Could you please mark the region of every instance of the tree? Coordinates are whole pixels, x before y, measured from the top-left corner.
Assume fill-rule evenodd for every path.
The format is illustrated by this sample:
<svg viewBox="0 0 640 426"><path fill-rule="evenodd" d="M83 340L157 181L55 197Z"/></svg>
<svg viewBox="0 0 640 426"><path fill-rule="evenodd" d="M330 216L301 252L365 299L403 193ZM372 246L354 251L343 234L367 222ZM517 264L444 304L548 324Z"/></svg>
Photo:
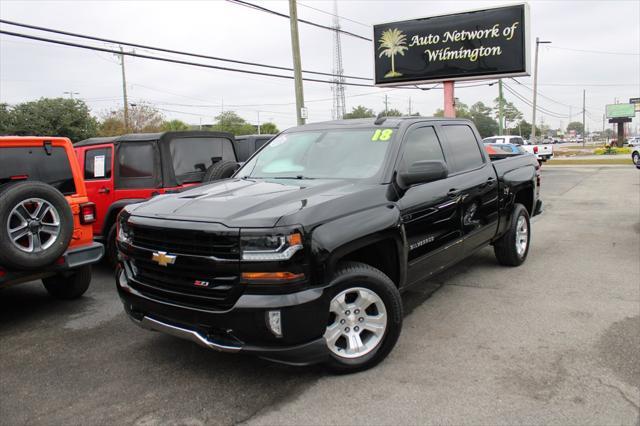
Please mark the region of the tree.
<svg viewBox="0 0 640 426"><path fill-rule="evenodd" d="M456 117L459 118L471 118L471 113L470 115L469 109L467 105L457 100L457 98L456 97L455 109ZM435 117L444 117L444 110L441 109L437 109L435 113L432 115Z"/></svg>
<svg viewBox="0 0 640 426"><path fill-rule="evenodd" d="M161 130L164 131L185 131L190 130L190 126L183 122L183 121L177 119L173 119L175 120L165 121L162 125Z"/></svg>
<svg viewBox="0 0 640 426"><path fill-rule="evenodd" d="M469 108L469 113L477 128L482 138L496 135L498 131L498 122L491 117L492 109L481 102L477 102Z"/></svg>
<svg viewBox="0 0 640 426"><path fill-rule="evenodd" d="M280 132L275 123L270 122L266 122L260 125L260 129L262 134L276 134Z"/></svg>
<svg viewBox="0 0 640 426"><path fill-rule="evenodd" d="M508 129L510 123L516 122L517 120L521 120L523 117L522 113L518 110L512 102L507 102L503 97L503 108L504 128ZM495 116L499 121L499 97L494 98L494 110Z"/></svg>
<svg viewBox="0 0 640 426"><path fill-rule="evenodd" d="M361 105L356 106L358 107L354 107L350 113L345 113L343 117L345 119L371 118L376 116L373 110Z"/></svg>
<svg viewBox="0 0 640 426"><path fill-rule="evenodd" d="M516 123L513 128L509 129L510 134L518 134L524 138L528 138L531 133L532 127L530 123L523 119ZM539 126L536 126L536 134L541 135L541 130Z"/></svg>
<svg viewBox="0 0 640 426"><path fill-rule="evenodd" d="M381 50L379 57L386 56L391 58L391 70L384 76L385 78L402 76L402 74L395 71L395 55L399 53L402 56L404 56L404 51L409 49L406 45L406 37L400 30L396 29L389 29L383 32L381 37L379 40L380 46L378 50Z"/></svg>
<svg viewBox="0 0 640 426"><path fill-rule="evenodd" d="M580 122L570 122L567 127L567 132L569 132L573 130L578 134L583 134L583 124Z"/></svg>
<svg viewBox="0 0 640 426"><path fill-rule="evenodd" d="M115 136L130 133L141 133L158 132L162 130L165 121L162 113L157 109L150 105L142 103L128 108L128 127L125 126L124 113L124 108L112 111L103 116L102 122L100 126L100 136Z"/></svg>
<svg viewBox="0 0 640 426"><path fill-rule="evenodd" d="M0 108L0 133L29 136L41 135L46 136L58 136L67 137L73 141L77 141L96 136L98 125L96 119L91 115L87 106L82 100L76 99L54 98L42 98L36 101L21 103L10 109L5 103Z"/></svg>
<svg viewBox="0 0 640 426"><path fill-rule="evenodd" d="M216 123L212 126L212 130L227 132L237 135L253 134L257 132L257 129L233 111L225 111L216 117Z"/></svg>
<svg viewBox="0 0 640 426"><path fill-rule="evenodd" d="M12 122L12 116L11 111L7 103L0 103L0 135L10 134L13 127Z"/></svg>
<svg viewBox="0 0 640 426"><path fill-rule="evenodd" d="M381 111L378 115L378 117L384 116L385 117L399 117L403 116L403 113L401 111L392 108L385 111Z"/></svg>

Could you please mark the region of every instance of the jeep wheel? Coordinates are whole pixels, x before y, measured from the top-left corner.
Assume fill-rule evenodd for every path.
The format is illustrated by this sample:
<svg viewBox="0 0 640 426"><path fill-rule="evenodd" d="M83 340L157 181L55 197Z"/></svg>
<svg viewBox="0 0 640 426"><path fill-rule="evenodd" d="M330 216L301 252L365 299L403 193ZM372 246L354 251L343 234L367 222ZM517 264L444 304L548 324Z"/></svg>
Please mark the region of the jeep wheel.
<svg viewBox="0 0 640 426"><path fill-rule="evenodd" d="M70 207L63 194L51 186L41 182L33 181L23 181L3 187L0 197L0 264L19 269L37 269L53 263L65 252L71 239L73 231L73 215Z"/></svg>
<svg viewBox="0 0 640 426"><path fill-rule="evenodd" d="M69 275L67 274L60 274L50 277L42 279L43 284L50 295L56 298L68 300L77 298L83 295L90 285L92 273L92 269L90 265L79 268Z"/></svg>
<svg viewBox="0 0 640 426"><path fill-rule="evenodd" d="M329 318L324 337L331 356L329 366L337 372L350 373L365 370L374 366L384 359L394 347L401 332L403 316L401 299L398 290L392 281L380 271L368 265L349 261L341 266L331 283L334 293L329 305Z"/></svg>
<svg viewBox="0 0 640 426"><path fill-rule="evenodd" d="M207 182L230 178L235 172L239 167L238 163L231 161L219 161L214 164L208 168L203 178L203 182Z"/></svg>
<svg viewBox="0 0 640 426"><path fill-rule="evenodd" d="M514 209L512 213L510 226L506 232L494 245L494 252L500 264L508 266L519 266L525 261L529 250L530 242L530 222L528 213L525 207L521 204L515 204Z"/></svg>

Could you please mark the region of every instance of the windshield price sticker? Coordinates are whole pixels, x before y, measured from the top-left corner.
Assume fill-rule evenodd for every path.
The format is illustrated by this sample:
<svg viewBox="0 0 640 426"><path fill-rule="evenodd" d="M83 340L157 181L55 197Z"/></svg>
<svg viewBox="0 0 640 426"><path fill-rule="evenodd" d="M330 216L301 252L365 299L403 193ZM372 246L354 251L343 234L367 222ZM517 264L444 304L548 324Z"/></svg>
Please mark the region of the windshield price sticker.
<svg viewBox="0 0 640 426"><path fill-rule="evenodd" d="M99 155L94 157L94 178L103 177L105 177L105 156L103 155Z"/></svg>
<svg viewBox="0 0 640 426"><path fill-rule="evenodd" d="M377 129L374 133L371 139L371 141L387 141L391 138L393 131L393 129Z"/></svg>

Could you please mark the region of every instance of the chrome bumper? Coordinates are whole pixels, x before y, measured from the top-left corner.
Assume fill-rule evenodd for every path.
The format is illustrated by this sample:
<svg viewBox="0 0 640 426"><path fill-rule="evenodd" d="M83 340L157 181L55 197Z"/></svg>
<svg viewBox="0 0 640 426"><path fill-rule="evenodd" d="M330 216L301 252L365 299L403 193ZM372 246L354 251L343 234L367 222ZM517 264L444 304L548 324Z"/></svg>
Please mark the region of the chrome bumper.
<svg viewBox="0 0 640 426"><path fill-rule="evenodd" d="M206 348L222 352L233 353L238 352L243 348L240 346L231 346L218 343L208 339L195 331L171 325L149 317L145 315L140 321L130 316L131 320L140 327L148 330L157 331L172 335L176 337L191 341Z"/></svg>

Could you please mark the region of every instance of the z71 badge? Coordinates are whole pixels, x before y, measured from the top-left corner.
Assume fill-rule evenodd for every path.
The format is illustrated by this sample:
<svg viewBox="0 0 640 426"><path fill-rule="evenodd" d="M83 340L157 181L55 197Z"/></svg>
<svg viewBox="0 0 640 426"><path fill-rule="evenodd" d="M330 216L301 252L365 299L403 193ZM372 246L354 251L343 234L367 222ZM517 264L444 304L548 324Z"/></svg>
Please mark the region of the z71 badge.
<svg viewBox="0 0 640 426"><path fill-rule="evenodd" d="M208 287L210 283L207 281L195 280L194 283L195 286L204 287Z"/></svg>

